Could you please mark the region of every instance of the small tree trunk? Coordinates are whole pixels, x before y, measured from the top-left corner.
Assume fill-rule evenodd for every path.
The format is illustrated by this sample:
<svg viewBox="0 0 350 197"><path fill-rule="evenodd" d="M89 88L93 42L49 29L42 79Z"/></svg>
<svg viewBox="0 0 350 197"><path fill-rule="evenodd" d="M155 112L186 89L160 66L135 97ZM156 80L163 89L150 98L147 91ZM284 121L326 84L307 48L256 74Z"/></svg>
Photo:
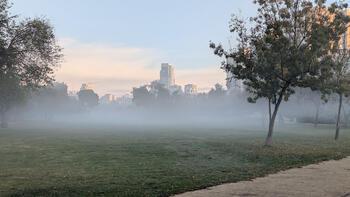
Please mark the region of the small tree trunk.
<svg viewBox="0 0 350 197"><path fill-rule="evenodd" d="M272 139L274 128L276 118L278 111L279 108L283 98L285 90L287 89L285 88L281 91L281 95L280 93L277 103L275 104L274 111L269 122L269 129L267 137L265 142L265 146L271 146L272 144Z"/></svg>
<svg viewBox="0 0 350 197"><path fill-rule="evenodd" d="M1 115L0 120L0 128L8 128L8 124L6 116L6 113L5 112L1 112L0 117Z"/></svg>
<svg viewBox="0 0 350 197"><path fill-rule="evenodd" d="M319 119L319 112L320 108L318 105L316 108L316 112L314 122L314 127L317 128L318 127Z"/></svg>
<svg viewBox="0 0 350 197"><path fill-rule="evenodd" d="M271 111L271 99L268 99L268 116L266 120L266 116L263 116L262 120L263 118L263 128L266 128L266 125L269 124L270 120L271 121L272 112Z"/></svg>
<svg viewBox="0 0 350 197"><path fill-rule="evenodd" d="M335 140L338 140L339 139L340 125L340 120L342 105L343 98L343 94L341 92L339 95L339 105L337 119L336 125L336 129Z"/></svg>
<svg viewBox="0 0 350 197"><path fill-rule="evenodd" d="M274 127L275 120L275 116L272 116L272 117L269 122L269 128L267 137L265 142L265 146L271 146L272 144L272 139Z"/></svg>

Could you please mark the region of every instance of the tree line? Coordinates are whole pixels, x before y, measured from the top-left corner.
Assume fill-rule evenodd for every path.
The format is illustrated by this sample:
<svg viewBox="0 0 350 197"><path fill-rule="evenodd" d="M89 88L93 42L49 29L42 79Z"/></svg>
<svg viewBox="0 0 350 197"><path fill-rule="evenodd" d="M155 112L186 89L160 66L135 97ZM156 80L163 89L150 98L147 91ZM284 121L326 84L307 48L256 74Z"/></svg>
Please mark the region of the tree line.
<svg viewBox="0 0 350 197"><path fill-rule="evenodd" d="M199 103L202 101L209 100L213 101L220 102L224 99L227 94L227 92L221 84L217 84L207 93L190 94L186 94L181 90L172 91L168 89L162 84L157 81L155 81L150 84L141 86L137 88L133 88L132 94L133 96L133 102L136 106L145 107L157 107L175 106L179 107L179 106L189 102L194 103Z"/></svg>

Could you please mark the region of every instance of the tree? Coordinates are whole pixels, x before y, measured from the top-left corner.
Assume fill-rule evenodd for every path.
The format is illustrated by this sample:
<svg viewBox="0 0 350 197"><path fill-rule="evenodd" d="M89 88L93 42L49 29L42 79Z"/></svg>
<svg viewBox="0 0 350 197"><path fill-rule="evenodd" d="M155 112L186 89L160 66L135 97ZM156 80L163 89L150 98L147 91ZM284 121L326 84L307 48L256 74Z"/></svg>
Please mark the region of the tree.
<svg viewBox="0 0 350 197"><path fill-rule="evenodd" d="M150 92L153 96L154 102L154 104L160 105L160 106L169 104L169 103L171 100L171 96L172 96L169 90L169 89L166 88L164 84L162 84L158 81L153 81L149 86Z"/></svg>
<svg viewBox="0 0 350 197"><path fill-rule="evenodd" d="M333 54L331 61L330 59L331 69L331 73L332 77L326 82L326 87L324 90L325 93L330 93L330 94L334 93L338 95L338 110L337 114L336 125L335 140L339 140L340 129L341 125L340 124L341 111L343 106L343 98L344 96L348 96L350 92L350 74L349 70L350 66L350 51L347 49L343 48L338 50L338 52Z"/></svg>
<svg viewBox="0 0 350 197"><path fill-rule="evenodd" d="M25 96L25 92L21 86L19 85L19 81L17 78L6 75L1 74L0 77L0 119L0 127L3 128L7 128L8 126L7 120L6 113L13 105L17 104L23 100Z"/></svg>
<svg viewBox="0 0 350 197"><path fill-rule="evenodd" d="M31 98L28 102L32 104L32 106L35 106L34 109L38 110L43 113L44 117L47 118L51 118L54 114L61 113L65 111L72 106L68 107L69 103L70 105L70 100L68 94L68 87L67 85L63 83L58 83L56 82L51 85L46 87L41 88L34 92L32 92Z"/></svg>
<svg viewBox="0 0 350 197"><path fill-rule="evenodd" d="M85 107L91 108L97 106L99 102L99 97L93 90L89 89L83 89L85 90L80 90L78 93L79 102Z"/></svg>
<svg viewBox="0 0 350 197"><path fill-rule="evenodd" d="M41 18L27 19L22 21L16 20L19 18L10 15L9 10L10 6L7 0L0 0L0 82L1 86L0 93L1 97L0 102L1 127L7 127L6 117L6 113L16 104L24 99L25 91L30 90L34 90L52 83L54 79L53 77L54 69L59 64L62 57L61 50L56 41L52 26L50 24L46 19Z"/></svg>
<svg viewBox="0 0 350 197"><path fill-rule="evenodd" d="M225 96L226 94L226 92L221 84L215 84L215 87L210 90L208 94L209 97L212 98L221 98Z"/></svg>
<svg viewBox="0 0 350 197"><path fill-rule="evenodd" d="M158 82L160 81L154 81L150 83L152 84L142 86L138 88L133 88L133 101L136 105L141 106L156 106L160 107L169 106L173 100L173 97L176 96L171 94L169 89L168 89L162 84Z"/></svg>
<svg viewBox="0 0 350 197"><path fill-rule="evenodd" d="M251 94L247 101L254 102L261 98L265 98L269 100L270 117L268 134L264 145L272 146L272 139L275 121L278 111L283 100L288 101L290 95L294 94L294 87L302 87L316 85L309 82L318 82L327 76L330 71L328 61L334 52L341 37L346 31L347 25L350 19L343 13L348 4L340 3L334 3L329 6L327 6L324 0L315 0L314 2L310 0L254 0L258 7L258 12L257 16L250 19L253 24L252 29L245 21L234 16L231 21L230 28L231 32L236 33L238 44L237 48L231 51L227 51L219 44L210 43L210 47L214 49L214 53L221 57L225 56L222 68L236 79L243 80L246 87L250 94ZM226 59L234 58L236 64L229 63ZM272 103L274 107L272 111L271 107Z"/></svg>
<svg viewBox="0 0 350 197"><path fill-rule="evenodd" d="M162 106L166 106L170 104L171 100L171 96L170 91L166 88L165 88L163 84L157 84L155 87L156 94L155 96L157 101L156 101L158 105Z"/></svg>
<svg viewBox="0 0 350 197"><path fill-rule="evenodd" d="M152 103L154 99L154 95L148 90L147 86L143 86L138 88L133 88L133 93L132 91L133 97L133 103L134 103L138 106L144 106L148 105Z"/></svg>

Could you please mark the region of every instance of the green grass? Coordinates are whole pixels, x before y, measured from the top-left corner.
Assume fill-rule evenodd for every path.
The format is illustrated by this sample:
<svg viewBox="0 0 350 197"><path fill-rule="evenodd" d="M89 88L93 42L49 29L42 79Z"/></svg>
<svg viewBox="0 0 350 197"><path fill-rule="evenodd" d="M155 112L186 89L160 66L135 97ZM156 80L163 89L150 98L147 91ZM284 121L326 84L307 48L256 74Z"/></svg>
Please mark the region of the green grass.
<svg viewBox="0 0 350 197"><path fill-rule="evenodd" d="M342 139L337 144L333 140L333 129L325 127L316 130L310 126L298 127L290 127L286 129L277 129L273 147L267 148L262 146L265 135L265 130L203 129L119 129L111 127L95 128L62 127L55 129L17 126L11 129L0 130L0 196L168 196L174 194L229 182L235 182L255 178L279 171L331 159L340 159L350 155L350 130L343 130Z"/></svg>

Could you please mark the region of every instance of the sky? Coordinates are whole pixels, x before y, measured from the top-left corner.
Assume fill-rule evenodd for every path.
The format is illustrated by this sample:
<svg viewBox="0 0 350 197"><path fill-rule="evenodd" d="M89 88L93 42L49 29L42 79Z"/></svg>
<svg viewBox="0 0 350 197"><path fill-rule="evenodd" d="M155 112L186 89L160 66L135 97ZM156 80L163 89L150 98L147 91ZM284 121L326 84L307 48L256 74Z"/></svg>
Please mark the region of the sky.
<svg viewBox="0 0 350 197"><path fill-rule="evenodd" d="M123 95L131 92L133 87L141 86L159 78L160 63L170 63L175 67L176 83L180 85L190 84L197 84L202 91L208 90L217 83L225 84L225 74L220 68L220 58L216 57L209 48L209 41L226 44L233 39L229 29L229 21L233 13L246 17L253 15L256 9L250 0L134 0L16 0L12 0L13 6L11 10L13 14L18 14L20 18L35 17L46 17L54 27L58 41L63 48L64 60L62 64L56 71L56 80L68 84L70 91L77 91L83 83L91 84L95 91L101 96L105 94Z"/></svg>

